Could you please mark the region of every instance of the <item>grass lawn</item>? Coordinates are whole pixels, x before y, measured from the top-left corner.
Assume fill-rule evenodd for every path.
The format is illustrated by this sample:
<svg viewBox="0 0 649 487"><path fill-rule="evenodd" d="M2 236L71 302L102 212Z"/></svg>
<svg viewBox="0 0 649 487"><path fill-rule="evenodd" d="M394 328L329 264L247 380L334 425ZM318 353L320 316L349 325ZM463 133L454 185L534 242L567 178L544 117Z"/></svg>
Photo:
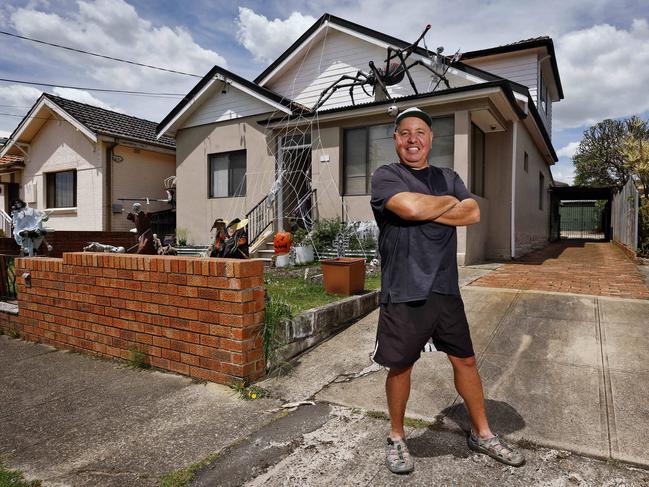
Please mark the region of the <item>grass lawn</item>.
<svg viewBox="0 0 649 487"><path fill-rule="evenodd" d="M16 470L9 470L0 460L0 487L39 487L42 485L40 481L26 481L23 476L22 473Z"/></svg>
<svg viewBox="0 0 649 487"><path fill-rule="evenodd" d="M321 274L320 263L315 263L311 265L298 266L291 268L278 268L267 271L265 278L266 289L271 298L284 301L291 307L291 315L295 316L306 310L343 299L346 297L326 293L321 282L303 279L306 269L311 276ZM374 290L380 288L380 274L366 277L365 290Z"/></svg>

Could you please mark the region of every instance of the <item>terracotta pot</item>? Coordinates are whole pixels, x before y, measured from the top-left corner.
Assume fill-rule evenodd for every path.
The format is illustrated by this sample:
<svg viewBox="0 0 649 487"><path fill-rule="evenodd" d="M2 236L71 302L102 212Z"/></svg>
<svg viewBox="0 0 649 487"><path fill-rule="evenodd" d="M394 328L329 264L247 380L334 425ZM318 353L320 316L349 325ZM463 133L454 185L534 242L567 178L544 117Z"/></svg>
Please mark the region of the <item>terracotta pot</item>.
<svg viewBox="0 0 649 487"><path fill-rule="evenodd" d="M349 296L364 290L365 278L365 258L360 258L340 257L338 258L325 260L321 262L323 274L323 279L325 291L329 293Z"/></svg>

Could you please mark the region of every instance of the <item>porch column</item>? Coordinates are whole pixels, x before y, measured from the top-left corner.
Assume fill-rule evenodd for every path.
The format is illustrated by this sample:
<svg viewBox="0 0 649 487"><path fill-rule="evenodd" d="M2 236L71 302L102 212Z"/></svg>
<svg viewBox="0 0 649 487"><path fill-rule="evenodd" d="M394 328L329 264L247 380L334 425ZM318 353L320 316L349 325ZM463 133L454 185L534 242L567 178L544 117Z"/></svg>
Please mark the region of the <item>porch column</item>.
<svg viewBox="0 0 649 487"><path fill-rule="evenodd" d="M455 112L454 133L454 169L463 181L470 191L470 170L471 150L470 138L471 128L470 115L468 110L463 110ZM457 232L457 259L459 265L464 265L466 254L466 247L467 231L466 227L458 227Z"/></svg>

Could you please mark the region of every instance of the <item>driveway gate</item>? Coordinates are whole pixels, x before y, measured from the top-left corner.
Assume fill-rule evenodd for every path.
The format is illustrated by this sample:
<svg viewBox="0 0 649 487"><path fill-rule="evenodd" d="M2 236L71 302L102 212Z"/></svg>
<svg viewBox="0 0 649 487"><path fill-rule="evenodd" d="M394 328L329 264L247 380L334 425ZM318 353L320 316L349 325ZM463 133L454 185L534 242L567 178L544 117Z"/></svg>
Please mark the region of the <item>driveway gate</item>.
<svg viewBox="0 0 649 487"><path fill-rule="evenodd" d="M613 193L613 188L608 187L600 188L559 186L551 188L551 227L550 232L552 240L561 239L593 239L610 240L612 235L611 226L611 209Z"/></svg>

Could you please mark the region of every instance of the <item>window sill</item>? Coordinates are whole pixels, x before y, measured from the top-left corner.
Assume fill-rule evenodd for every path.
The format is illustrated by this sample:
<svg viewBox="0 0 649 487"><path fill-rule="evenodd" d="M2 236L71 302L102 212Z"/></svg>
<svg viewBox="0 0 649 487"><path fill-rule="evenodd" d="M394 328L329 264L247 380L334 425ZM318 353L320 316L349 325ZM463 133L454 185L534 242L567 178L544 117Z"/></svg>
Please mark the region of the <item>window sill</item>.
<svg viewBox="0 0 649 487"><path fill-rule="evenodd" d="M47 208L45 211L50 215L60 215L77 214L77 208L75 207L71 207L67 208Z"/></svg>

